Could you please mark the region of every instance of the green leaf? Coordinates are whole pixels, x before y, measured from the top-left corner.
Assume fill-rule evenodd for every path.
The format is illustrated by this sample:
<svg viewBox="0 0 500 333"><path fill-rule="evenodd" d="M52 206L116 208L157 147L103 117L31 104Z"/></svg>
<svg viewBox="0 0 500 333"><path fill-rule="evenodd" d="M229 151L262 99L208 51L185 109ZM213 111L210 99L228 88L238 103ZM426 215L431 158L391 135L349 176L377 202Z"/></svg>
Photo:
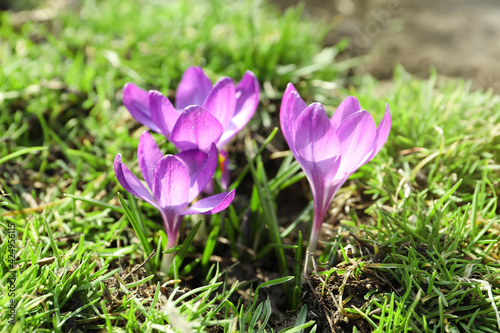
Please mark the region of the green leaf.
<svg viewBox="0 0 500 333"><path fill-rule="evenodd" d="M144 232L135 218L133 213L131 212L123 198L119 192L118 194L119 200L123 208L126 215L131 223L134 230L143 248L143 250L146 254L150 254L152 252L146 236Z"/></svg>
<svg viewBox="0 0 500 333"><path fill-rule="evenodd" d="M15 152L9 154L0 158L0 165L10 160L23 155L33 153L33 152L44 151L48 150L48 146L42 146L38 147L33 147L23 148Z"/></svg>

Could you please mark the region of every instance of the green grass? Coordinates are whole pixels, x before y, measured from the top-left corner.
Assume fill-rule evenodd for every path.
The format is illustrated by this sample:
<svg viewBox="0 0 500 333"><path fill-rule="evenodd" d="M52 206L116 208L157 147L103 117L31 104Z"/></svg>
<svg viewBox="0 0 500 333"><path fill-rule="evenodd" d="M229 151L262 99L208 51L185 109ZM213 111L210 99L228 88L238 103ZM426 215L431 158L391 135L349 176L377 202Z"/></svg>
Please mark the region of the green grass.
<svg viewBox="0 0 500 333"><path fill-rule="evenodd" d="M390 280L396 290L372 294L362 309L349 310L366 318L376 332L425 331L492 332L500 330L500 319L496 310L500 305L500 267L499 257L500 225L498 202L500 127L500 99L489 92L469 91L468 83L458 80L438 83L434 72L428 80L414 79L398 66L391 86L380 94L380 84L368 76L359 79L358 88L350 88L348 92L359 97L362 106L371 111L382 110L385 102L390 104L393 122L391 134L385 148L374 160L351 177L354 184L344 191L361 191L374 203L366 210L356 210L355 205L340 225L337 240L329 243L319 262L342 260L334 266L330 264L322 275L338 275L352 280L355 271L361 276L373 278L375 271ZM349 243L366 251L352 259L340 254ZM361 220L356 213L365 215Z"/></svg>
<svg viewBox="0 0 500 333"><path fill-rule="evenodd" d="M367 327L376 332L497 332L500 328L495 308L500 309L500 227L498 201L500 174L500 98L490 92L470 91L468 83L460 80L441 81L434 72L428 80L415 79L398 66L389 87L368 76L354 78L348 88L340 88L332 94L330 81L342 86L349 63L334 63L335 57L345 44L323 50L320 42L329 27L305 18L299 7L281 15L273 6L258 2L217 2L173 1L164 6L152 1L140 5L135 1L86 1L77 15L74 11L59 14L53 21L13 25L11 13L0 14L0 184L0 228L2 268L0 275L0 332L74 332L97 329L119 332L213 331L236 332L321 332L328 328L328 319L311 315L322 311L321 304L349 319L335 324L352 333ZM158 272L166 239L158 212L119 188L112 169L113 157L120 152L136 174L139 170L135 158L139 135L143 130L122 106L120 89L128 81L172 95L186 66L202 65L213 80L227 74L237 80L249 68L259 77L263 93L257 116L250 125L252 140L233 156L233 166L242 173L231 180L241 200L223 212L203 220L186 218L171 275ZM295 83L308 103L321 100L330 112L349 93L358 97L362 106L380 121L386 101L390 105L393 123L387 144L377 157L353 175L334 201L338 223L331 238L324 237L317 271L302 277L308 226L312 220L311 204L293 208L292 193L306 203L309 196L304 176L291 154L270 160L270 151L284 145L275 127L281 94L289 80ZM8 325L10 299L16 302L15 326ZM173 147L155 135L164 152L175 152ZM15 276L15 296L6 298L11 278ZM13 224L15 245L9 248L9 228ZM9 253L14 250L16 267L10 272ZM235 272L253 267L253 273L238 277ZM371 281L372 288L365 292L361 281ZM278 310L288 318L275 317ZM345 300L340 309L333 304ZM156 253L144 263L154 249Z"/></svg>

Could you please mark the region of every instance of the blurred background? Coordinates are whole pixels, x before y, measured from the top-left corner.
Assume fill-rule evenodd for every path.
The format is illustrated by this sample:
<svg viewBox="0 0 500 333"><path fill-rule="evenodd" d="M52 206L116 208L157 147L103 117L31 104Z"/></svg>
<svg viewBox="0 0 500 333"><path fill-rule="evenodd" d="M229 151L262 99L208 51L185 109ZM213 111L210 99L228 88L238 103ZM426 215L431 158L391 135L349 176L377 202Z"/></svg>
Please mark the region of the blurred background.
<svg viewBox="0 0 500 333"><path fill-rule="evenodd" d="M338 23L327 35L324 42L328 45L336 44L341 38L348 37L352 40L347 55L368 56L367 62L358 68L358 72L368 72L381 79L392 79L392 71L395 64L400 63L410 72L422 77L428 77L430 67L435 67L438 73L445 76L466 78L473 80L473 87L491 88L500 93L500 2L495 0L479 0L475 1L461 0L337 0L333 1L309 0L304 2L306 12L317 18ZM290 0L274 0L282 9L297 5L300 1Z"/></svg>
<svg viewBox="0 0 500 333"><path fill-rule="evenodd" d="M500 20L500 3L495 0L437 0L332 0L328 1L316 0L299 1L295 0L269 0L284 12L299 5L304 7L306 15L321 20L331 27L323 40L324 45L329 46L335 45L347 37L350 41L348 48L342 53L339 59L363 56L363 62L354 68L354 74L369 73L380 79L392 79L393 68L395 64L402 64L407 71L421 77L428 77L430 68L435 68L441 76L460 77L472 80L472 88L490 88L500 93ZM80 1L70 0L0 0L0 10L18 11L13 20L48 20L60 10L79 10Z"/></svg>

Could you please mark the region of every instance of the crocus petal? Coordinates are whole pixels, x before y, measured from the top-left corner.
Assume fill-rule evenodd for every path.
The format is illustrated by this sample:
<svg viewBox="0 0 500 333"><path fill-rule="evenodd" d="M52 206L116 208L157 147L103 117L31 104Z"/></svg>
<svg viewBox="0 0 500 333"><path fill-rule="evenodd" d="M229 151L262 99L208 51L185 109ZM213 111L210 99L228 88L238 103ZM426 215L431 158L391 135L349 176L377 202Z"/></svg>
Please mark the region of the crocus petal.
<svg viewBox="0 0 500 333"><path fill-rule="evenodd" d="M148 92L138 87L132 83L128 83L124 85L123 96L123 102L126 107L134 119L156 132L160 132L160 129L156 125L152 119L151 114L149 108L149 97Z"/></svg>
<svg viewBox="0 0 500 333"><path fill-rule="evenodd" d="M191 105L202 105L206 98L212 88L212 84L209 78L204 73L200 67L189 67L184 73L177 90L176 95L176 107L179 111Z"/></svg>
<svg viewBox="0 0 500 333"><path fill-rule="evenodd" d="M188 199L190 183L190 179L188 171L186 167L179 159L172 155L166 155L159 161L154 170L154 179L152 191L162 213L165 221L174 221L176 216L188 205Z"/></svg>
<svg viewBox="0 0 500 333"><path fill-rule="evenodd" d="M176 155L186 166L189 172L191 181L190 184L190 191L188 201L194 200L212 179L217 166L217 147L213 144L208 154L198 150L190 150L182 152Z"/></svg>
<svg viewBox="0 0 500 333"><path fill-rule="evenodd" d="M199 149L206 152L210 150L212 143L217 143L222 133L222 127L218 120L208 111L204 108L200 106L190 106L183 111L177 121L171 133L170 139L179 150L182 151L192 149Z"/></svg>
<svg viewBox="0 0 500 333"><path fill-rule="evenodd" d="M294 84L289 83L283 96L280 112L280 118L281 128L283 132L285 138L289 145L291 150L294 151L294 145L292 141L294 137L292 133L294 126L296 120L299 115L307 106L298 93L293 85Z"/></svg>
<svg viewBox="0 0 500 333"><path fill-rule="evenodd" d="M371 160L381 149L387 140L388 137L390 132L392 122L390 113L389 106L390 105L386 104L384 116L382 120L379 124L376 131L376 146L371 155L368 159L367 162Z"/></svg>
<svg viewBox="0 0 500 333"><path fill-rule="evenodd" d="M163 156L155 141L149 132L145 131L142 135L139 142L138 149L138 162L144 179L148 185L151 190L153 187L153 172L155 167L160 160Z"/></svg>
<svg viewBox="0 0 500 333"><path fill-rule="evenodd" d="M229 192L220 193L203 199L199 201L194 204L188 209L183 211L180 215L186 215L199 214L208 215L217 213L223 210L229 206L233 200L235 195L235 191L234 189Z"/></svg>
<svg viewBox="0 0 500 333"><path fill-rule="evenodd" d="M118 154L115 158L114 165L114 169L116 177L118 181L122 186L125 190L137 197L142 199L150 204L154 207L159 208L155 201L152 195L139 179L123 164L121 160L121 154Z"/></svg>
<svg viewBox="0 0 500 333"><path fill-rule="evenodd" d="M218 147L220 148L227 144L232 137L246 125L253 116L257 108L259 101L260 90L258 81L255 75L251 71L247 71L241 80L236 86L236 102L235 111L230 123L225 129L220 139Z"/></svg>
<svg viewBox="0 0 500 333"><path fill-rule="evenodd" d="M224 77L217 82L216 83L206 98L203 105L220 123L224 130L229 124L235 111L236 100L234 83L232 79L228 77Z"/></svg>
<svg viewBox="0 0 500 333"><path fill-rule="evenodd" d="M200 150L196 149L191 149L193 150L188 150L180 152L175 155L187 168L189 174L191 178L203 167L206 161L208 154Z"/></svg>
<svg viewBox="0 0 500 333"><path fill-rule="evenodd" d="M296 120L294 132L294 144L297 160L304 170L313 188L313 192L317 192L318 189L327 186L332 180L337 170L335 166L340 156L340 151L339 140L327 116L324 107L319 103L313 103L304 110Z"/></svg>
<svg viewBox="0 0 500 333"><path fill-rule="evenodd" d="M340 179L348 176L354 172L367 161L375 147L376 141L376 126L372 117L368 112L363 110L354 113L343 121L336 131L340 142L341 155L343 156L337 175L335 179Z"/></svg>
<svg viewBox="0 0 500 333"><path fill-rule="evenodd" d="M156 124L159 129L161 134L168 138L172 130L175 123L179 116L179 112L176 110L167 97L157 91L149 91L149 108L153 122Z"/></svg>
<svg viewBox="0 0 500 333"><path fill-rule="evenodd" d="M333 115L331 119L331 123L335 131L343 121L352 114L358 111L362 110L359 102L357 98L353 96L350 96L343 100L337 108Z"/></svg>
<svg viewBox="0 0 500 333"><path fill-rule="evenodd" d="M295 155L299 163L302 167L310 184L314 200L315 214L311 236L317 237L322 224L332 200L338 189L337 187L332 186L332 182L337 172L341 161L339 140L330 122L322 105L318 103L313 103L302 112L296 120L295 127L293 132L294 136Z"/></svg>

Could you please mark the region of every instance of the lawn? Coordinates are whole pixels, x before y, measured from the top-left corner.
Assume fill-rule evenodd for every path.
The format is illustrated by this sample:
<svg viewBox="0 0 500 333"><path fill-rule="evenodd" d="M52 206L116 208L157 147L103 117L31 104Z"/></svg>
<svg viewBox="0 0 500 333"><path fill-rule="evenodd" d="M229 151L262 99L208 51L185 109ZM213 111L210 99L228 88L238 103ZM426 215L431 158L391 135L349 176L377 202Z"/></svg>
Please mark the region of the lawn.
<svg viewBox="0 0 500 333"><path fill-rule="evenodd" d="M283 13L263 1L193 1L87 0L61 7L56 0L36 11L0 12L0 250L2 261L0 273L0 332L496 332L500 331L500 214L500 97L489 91L471 91L469 82L458 79L444 79L432 70L428 80L417 79L397 65L392 81L382 83L369 76L352 76L350 69L362 60L336 60L349 41L327 48L321 44L330 26L307 17L300 6ZM167 251L167 236L159 211L126 191L117 180L113 164L117 153L134 174L141 175L136 153L141 135L147 128L133 118L122 100L124 84L130 81L145 90L159 90L173 102L184 71L191 66L200 66L213 83L225 75L238 82L249 69L259 80L260 100L254 116L226 147L230 162L230 187L236 194L231 206L216 215L186 215L181 226L178 246ZM322 102L329 117L346 97L355 96L378 124L384 116L385 104L389 104L392 124L387 142L374 158L351 175L335 197L320 231L317 251L307 252L314 213L311 191L304 171L291 153L279 122L283 93L291 81L306 103ZM164 154L177 154L176 146L160 134L149 131ZM221 169L216 170L214 193L222 192ZM162 269L162 260L169 256L174 258L170 270Z"/></svg>

